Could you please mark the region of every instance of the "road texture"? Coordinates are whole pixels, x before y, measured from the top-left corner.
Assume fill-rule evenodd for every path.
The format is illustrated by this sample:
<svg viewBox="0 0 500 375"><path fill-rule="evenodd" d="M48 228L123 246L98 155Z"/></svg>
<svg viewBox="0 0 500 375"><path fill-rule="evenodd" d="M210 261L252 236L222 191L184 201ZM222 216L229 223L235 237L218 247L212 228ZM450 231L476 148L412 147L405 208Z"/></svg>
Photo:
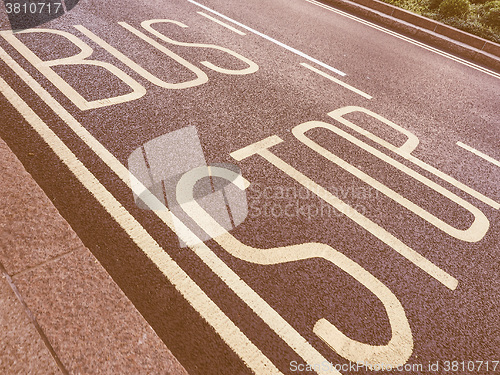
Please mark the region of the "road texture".
<svg viewBox="0 0 500 375"><path fill-rule="evenodd" d="M500 74L415 42L312 0L243 1L227 2L218 0L124 1L83 0L70 12L35 29L13 34L2 13L0 45L1 135L82 239L190 374L369 374L383 369L395 374L491 374L500 372L499 250L500 166ZM203 242L168 211L145 209L136 203L129 157L138 149L148 156L148 142L194 126L206 162L236 165L250 185L246 189L247 216L243 222L222 234L194 208L191 216L211 238ZM191 151L179 140L156 158L185 172ZM151 171L156 161L152 158L145 164Z"/></svg>

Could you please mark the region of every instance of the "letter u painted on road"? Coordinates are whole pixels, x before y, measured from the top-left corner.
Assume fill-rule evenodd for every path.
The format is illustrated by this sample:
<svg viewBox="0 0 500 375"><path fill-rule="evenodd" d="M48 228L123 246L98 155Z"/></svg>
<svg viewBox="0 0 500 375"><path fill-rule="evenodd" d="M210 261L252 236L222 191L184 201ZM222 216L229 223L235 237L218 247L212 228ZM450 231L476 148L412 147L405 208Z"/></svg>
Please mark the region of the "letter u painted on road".
<svg viewBox="0 0 500 375"><path fill-rule="evenodd" d="M146 70L138 64L86 28L80 25L74 27L90 39L137 73L139 75L156 85L168 89L184 89L201 85L208 82L208 77L203 71L187 61L180 56L160 44L126 23L120 22L119 24L176 62L194 74L197 78L182 82L166 82L160 79Z"/></svg>

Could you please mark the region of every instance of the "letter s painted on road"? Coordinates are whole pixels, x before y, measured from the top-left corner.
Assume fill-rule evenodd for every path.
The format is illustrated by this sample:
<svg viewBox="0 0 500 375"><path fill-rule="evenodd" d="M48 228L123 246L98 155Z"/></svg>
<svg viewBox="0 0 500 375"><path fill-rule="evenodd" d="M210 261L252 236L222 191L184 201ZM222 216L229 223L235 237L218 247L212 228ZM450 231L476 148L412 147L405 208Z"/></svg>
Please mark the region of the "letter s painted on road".
<svg viewBox="0 0 500 375"><path fill-rule="evenodd" d="M154 19L156 20L143 21L141 24L142 27L160 39L164 41L175 45L206 48L216 49L227 53L247 64L247 68L236 70L228 69L219 67L208 61L202 61L201 64L217 72L232 75L244 75L256 72L259 68L257 64L243 56L227 48L215 45L208 44L180 42L169 38L156 30L152 26L152 24L159 23L172 23L183 28L187 28L188 26L180 22L172 20L162 19Z"/></svg>

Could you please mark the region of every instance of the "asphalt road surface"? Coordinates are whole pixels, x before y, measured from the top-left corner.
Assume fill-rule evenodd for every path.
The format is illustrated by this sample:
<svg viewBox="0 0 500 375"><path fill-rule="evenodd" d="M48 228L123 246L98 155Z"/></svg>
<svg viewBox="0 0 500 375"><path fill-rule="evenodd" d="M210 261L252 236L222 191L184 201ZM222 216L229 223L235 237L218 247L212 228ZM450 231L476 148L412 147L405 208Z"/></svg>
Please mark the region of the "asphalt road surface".
<svg viewBox="0 0 500 375"><path fill-rule="evenodd" d="M500 241L500 74L470 63L311 0L241 1L199 0L127 1L82 0L72 11L35 29L13 34L2 10L0 46L1 135L83 240L190 374L370 374L383 369L395 374L491 374L500 372Z"/></svg>

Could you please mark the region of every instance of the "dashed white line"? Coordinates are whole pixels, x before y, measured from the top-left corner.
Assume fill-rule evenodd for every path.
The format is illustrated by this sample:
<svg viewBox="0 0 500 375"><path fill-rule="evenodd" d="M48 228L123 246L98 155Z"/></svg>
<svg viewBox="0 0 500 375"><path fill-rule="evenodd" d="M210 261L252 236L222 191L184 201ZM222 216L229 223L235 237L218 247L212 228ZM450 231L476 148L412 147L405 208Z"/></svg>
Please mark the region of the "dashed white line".
<svg viewBox="0 0 500 375"><path fill-rule="evenodd" d="M500 161L497 160L471 147L461 142L457 142L456 144L460 147L461 147L480 157L496 166L500 167Z"/></svg>
<svg viewBox="0 0 500 375"><path fill-rule="evenodd" d="M306 63L300 63L300 65L305 67L318 74L354 92L368 99L372 99L372 96L371 96L356 88L326 73L321 71L322 70L317 69Z"/></svg>
<svg viewBox="0 0 500 375"><path fill-rule="evenodd" d="M401 39L425 49L455 61L499 79L500 79L500 74L488 69L467 61L448 53L442 51L436 48L427 45L388 29L384 27L379 26L375 24L326 5L314 0L304 0L310 3L328 10L366 25L373 28Z"/></svg>
<svg viewBox="0 0 500 375"><path fill-rule="evenodd" d="M245 33L213 17L205 13L201 12L198 12L196 13L212 21L217 23L222 26L238 34L243 36L246 35Z"/></svg>
<svg viewBox="0 0 500 375"><path fill-rule="evenodd" d="M220 13L197 2L193 0L186 0L193 4L198 6L214 14L235 24L244 29L249 31L270 41L302 57L323 67L333 72L342 76L347 74L335 68L312 57L302 52L279 41L245 25Z"/></svg>

